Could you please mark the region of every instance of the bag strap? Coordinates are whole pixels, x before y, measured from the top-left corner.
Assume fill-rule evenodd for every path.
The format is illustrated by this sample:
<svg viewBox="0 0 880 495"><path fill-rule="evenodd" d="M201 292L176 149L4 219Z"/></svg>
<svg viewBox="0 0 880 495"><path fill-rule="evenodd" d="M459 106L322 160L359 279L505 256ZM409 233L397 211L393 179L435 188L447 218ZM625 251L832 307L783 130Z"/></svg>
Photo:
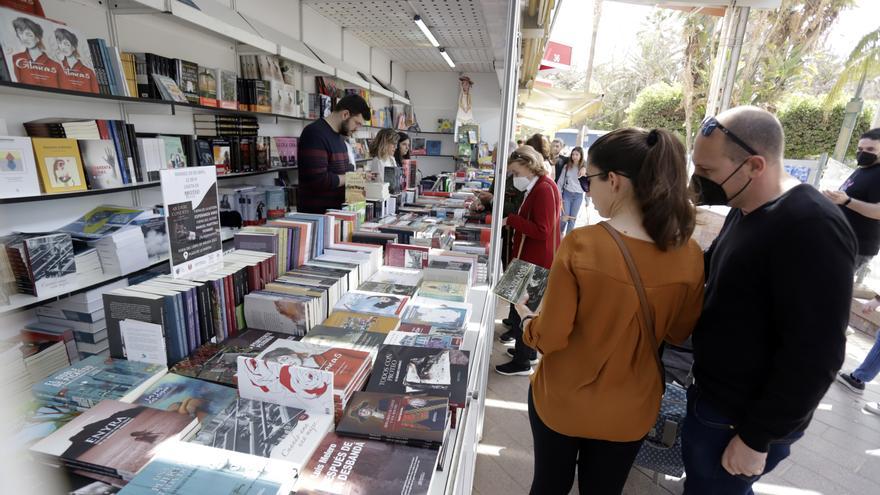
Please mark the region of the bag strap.
<svg viewBox="0 0 880 495"><path fill-rule="evenodd" d="M653 350L652 354L659 372L664 394L665 392L665 372L659 356L659 345L656 337L653 317L649 309L648 301L645 289L637 267L631 253L625 244L619 232L606 222L599 223L611 236L618 246L620 251L623 256L628 268L630 276L635 287L639 297L642 316L644 320L646 329L642 331L647 334L649 344L651 345Z"/></svg>
<svg viewBox="0 0 880 495"><path fill-rule="evenodd" d="M554 201L555 199L557 204L556 209L557 211L556 220L554 224L553 237L553 251L554 255L558 249L559 239L559 233L561 210L559 209L559 205L561 202L561 198L554 194ZM521 240L519 248L516 259L521 259L521 255L524 245L526 236L522 233L520 233L520 238Z"/></svg>

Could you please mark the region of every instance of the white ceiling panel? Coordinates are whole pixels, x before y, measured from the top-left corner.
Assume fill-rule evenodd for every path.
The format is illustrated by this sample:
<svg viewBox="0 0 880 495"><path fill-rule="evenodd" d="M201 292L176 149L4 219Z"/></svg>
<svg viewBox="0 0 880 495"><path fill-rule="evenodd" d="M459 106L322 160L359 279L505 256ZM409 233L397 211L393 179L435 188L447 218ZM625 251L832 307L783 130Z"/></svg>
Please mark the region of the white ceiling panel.
<svg viewBox="0 0 880 495"><path fill-rule="evenodd" d="M368 45L383 51L408 71L439 71L494 72L497 64L499 49L502 56L506 32L506 23L494 18L497 13L506 11L509 0L371 0L351 1L329 0L302 0L306 4L323 16L338 24ZM415 15L420 15L456 64L456 69L450 69L440 55L439 51L430 44L412 20ZM493 16L493 23L487 24L486 15Z"/></svg>

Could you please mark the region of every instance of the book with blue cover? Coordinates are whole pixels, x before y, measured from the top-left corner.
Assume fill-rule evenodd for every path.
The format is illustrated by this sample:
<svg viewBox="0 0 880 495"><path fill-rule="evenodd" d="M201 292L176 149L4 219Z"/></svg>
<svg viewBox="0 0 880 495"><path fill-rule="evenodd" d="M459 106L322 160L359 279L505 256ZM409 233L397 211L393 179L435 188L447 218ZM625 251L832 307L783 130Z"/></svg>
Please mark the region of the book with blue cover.
<svg viewBox="0 0 880 495"><path fill-rule="evenodd" d="M206 381L179 375L169 372L137 398L134 403L158 409L178 412L197 418L200 422L204 422L206 418L222 411L237 400L237 391L233 388Z"/></svg>
<svg viewBox="0 0 880 495"><path fill-rule="evenodd" d="M97 355L86 358L54 374L33 386L32 393L37 400L56 405L66 405L81 409L87 409L106 399L130 401L137 397L165 374L168 369L164 366L117 359Z"/></svg>
<svg viewBox="0 0 880 495"><path fill-rule="evenodd" d="M441 154L441 147L442 143L438 140L426 140L426 150L428 156L437 156Z"/></svg>
<svg viewBox="0 0 880 495"><path fill-rule="evenodd" d="M156 458L148 464L120 491L118 495L200 495L209 493L213 495L287 495L292 492L298 472L294 464L278 459L273 459L185 442L162 450Z"/></svg>

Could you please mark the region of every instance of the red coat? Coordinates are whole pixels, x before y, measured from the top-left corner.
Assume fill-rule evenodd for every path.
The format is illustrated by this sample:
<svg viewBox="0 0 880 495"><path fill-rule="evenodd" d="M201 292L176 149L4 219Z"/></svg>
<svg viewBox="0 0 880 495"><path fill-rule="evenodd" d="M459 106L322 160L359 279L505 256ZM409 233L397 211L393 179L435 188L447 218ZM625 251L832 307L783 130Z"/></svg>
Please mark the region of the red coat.
<svg viewBox="0 0 880 495"><path fill-rule="evenodd" d="M561 237L559 227L561 198L558 187L548 175L540 177L525 199L518 213L509 215L507 219L507 225L514 229L512 256L516 257L520 249L520 244L524 242L520 259L550 269L556 250L559 246Z"/></svg>

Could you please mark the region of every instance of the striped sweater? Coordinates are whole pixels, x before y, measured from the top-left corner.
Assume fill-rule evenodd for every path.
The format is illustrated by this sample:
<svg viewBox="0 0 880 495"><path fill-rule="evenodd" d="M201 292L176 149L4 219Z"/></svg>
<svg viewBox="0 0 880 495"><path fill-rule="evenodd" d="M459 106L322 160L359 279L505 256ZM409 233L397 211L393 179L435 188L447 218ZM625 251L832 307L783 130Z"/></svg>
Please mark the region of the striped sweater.
<svg viewBox="0 0 880 495"><path fill-rule="evenodd" d="M304 128L298 143L298 157L299 189L297 197L297 208L299 212L323 214L327 209L339 209L344 202L345 189L340 183L339 176L354 170L349 161L348 153L344 138L339 134L323 119L319 119Z"/></svg>

